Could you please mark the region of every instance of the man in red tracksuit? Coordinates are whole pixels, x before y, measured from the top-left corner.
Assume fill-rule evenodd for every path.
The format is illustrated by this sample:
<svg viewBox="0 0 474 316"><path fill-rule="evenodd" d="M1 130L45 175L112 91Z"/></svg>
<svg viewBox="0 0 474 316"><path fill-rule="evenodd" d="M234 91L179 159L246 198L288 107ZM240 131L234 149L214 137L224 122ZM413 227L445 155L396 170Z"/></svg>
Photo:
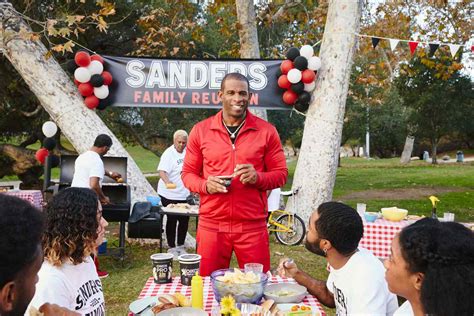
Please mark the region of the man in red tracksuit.
<svg viewBox="0 0 474 316"><path fill-rule="evenodd" d="M223 79L219 95L223 108L219 113L195 125L190 134L182 174L183 183L189 190L200 194L199 225L197 235L198 252L201 256L200 274L206 276L216 270L229 267L231 256L234 250L241 269L246 263L253 262L264 264L264 273L270 269L269 237L266 224L267 212L267 191L285 185L288 172L282 146L275 127L263 120L253 115L247 110L250 98L248 78L238 73L229 73ZM218 176L233 176L229 187L225 187L226 181Z"/></svg>

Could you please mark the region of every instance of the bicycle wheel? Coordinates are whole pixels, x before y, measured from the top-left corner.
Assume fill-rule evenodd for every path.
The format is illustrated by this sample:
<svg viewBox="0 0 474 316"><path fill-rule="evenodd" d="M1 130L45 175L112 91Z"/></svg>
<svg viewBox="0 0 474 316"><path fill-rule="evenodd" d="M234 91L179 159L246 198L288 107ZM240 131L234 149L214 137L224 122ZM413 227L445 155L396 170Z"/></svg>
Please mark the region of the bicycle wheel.
<svg viewBox="0 0 474 316"><path fill-rule="evenodd" d="M292 217L292 223L290 223L290 216L287 214L279 216L276 220L280 224L290 228L292 230L285 232L275 231L276 240L282 244L292 246L300 244L304 238L306 230L305 231L305 226L304 222L298 215L294 214Z"/></svg>

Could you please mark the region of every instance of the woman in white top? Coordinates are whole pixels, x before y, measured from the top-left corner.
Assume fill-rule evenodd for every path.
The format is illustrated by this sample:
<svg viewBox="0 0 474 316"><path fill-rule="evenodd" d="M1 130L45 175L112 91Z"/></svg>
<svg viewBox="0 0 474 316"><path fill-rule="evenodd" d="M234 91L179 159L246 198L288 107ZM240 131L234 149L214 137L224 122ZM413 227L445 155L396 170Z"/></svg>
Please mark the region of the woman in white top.
<svg viewBox="0 0 474 316"><path fill-rule="evenodd" d="M37 308L45 302L50 302L77 312L83 315L105 315L104 297L101 283L91 256L96 250L98 245L102 243L107 222L102 216L102 207L95 192L87 188L68 188L58 193L48 205L46 212L46 228L43 238L43 247L45 260L38 274L39 278L36 288L36 293L30 305Z"/></svg>
<svg viewBox="0 0 474 316"><path fill-rule="evenodd" d="M474 301L472 297L474 290L474 233L459 223L449 222L444 223L430 218L425 218L403 229L394 239L392 243L391 256L385 261L386 273L386 278L390 291L407 299L407 300L393 315L434 315L438 316L459 315L474 315Z"/></svg>

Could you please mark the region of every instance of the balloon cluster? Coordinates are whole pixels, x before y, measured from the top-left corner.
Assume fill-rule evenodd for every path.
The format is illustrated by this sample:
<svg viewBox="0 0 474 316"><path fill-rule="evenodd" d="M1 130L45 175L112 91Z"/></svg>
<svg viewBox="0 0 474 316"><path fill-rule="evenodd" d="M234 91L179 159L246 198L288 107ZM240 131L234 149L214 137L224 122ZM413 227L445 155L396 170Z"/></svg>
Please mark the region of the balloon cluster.
<svg viewBox="0 0 474 316"><path fill-rule="evenodd" d="M85 105L90 109L96 109L104 110L110 103L110 97L108 100L109 92L109 87L113 79L111 73L107 71L104 71L104 59L99 55L95 54L91 56L87 51L78 51L75 55L74 60L68 61L67 66L68 70L74 75L74 81L81 95L85 98L84 101Z"/></svg>
<svg viewBox="0 0 474 316"><path fill-rule="evenodd" d="M286 90L283 94L282 99L285 104L292 106L297 110L304 113L308 108L311 100L311 93L315 87L315 81L317 72L321 66L321 62L320 58L314 55L313 47L309 45L305 45L298 49L293 47L288 50L286 54L287 59L282 62L280 66L281 74L278 79L278 86L281 88Z"/></svg>
<svg viewBox="0 0 474 316"><path fill-rule="evenodd" d="M54 149L56 145L56 141L53 137L57 132L58 129L55 123L51 121L46 121L42 126L42 132L46 137L43 141L43 147L38 150L35 154L35 158L40 164L44 164L46 159L50 152ZM51 155L51 167L58 167L60 160L57 155Z"/></svg>

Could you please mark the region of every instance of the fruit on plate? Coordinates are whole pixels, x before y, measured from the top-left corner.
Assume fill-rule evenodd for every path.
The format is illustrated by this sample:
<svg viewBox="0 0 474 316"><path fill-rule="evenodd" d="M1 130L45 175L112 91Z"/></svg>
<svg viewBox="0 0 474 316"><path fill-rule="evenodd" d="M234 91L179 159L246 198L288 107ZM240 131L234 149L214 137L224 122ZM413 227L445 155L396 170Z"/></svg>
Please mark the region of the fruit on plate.
<svg viewBox="0 0 474 316"><path fill-rule="evenodd" d="M174 296L178 301L180 307L191 307L191 303L190 299L181 293L175 293Z"/></svg>
<svg viewBox="0 0 474 316"><path fill-rule="evenodd" d="M293 305L290 310L289 312L285 313L285 315L290 316L309 316L313 315L312 309L311 306L303 305L297 304L299 305Z"/></svg>

